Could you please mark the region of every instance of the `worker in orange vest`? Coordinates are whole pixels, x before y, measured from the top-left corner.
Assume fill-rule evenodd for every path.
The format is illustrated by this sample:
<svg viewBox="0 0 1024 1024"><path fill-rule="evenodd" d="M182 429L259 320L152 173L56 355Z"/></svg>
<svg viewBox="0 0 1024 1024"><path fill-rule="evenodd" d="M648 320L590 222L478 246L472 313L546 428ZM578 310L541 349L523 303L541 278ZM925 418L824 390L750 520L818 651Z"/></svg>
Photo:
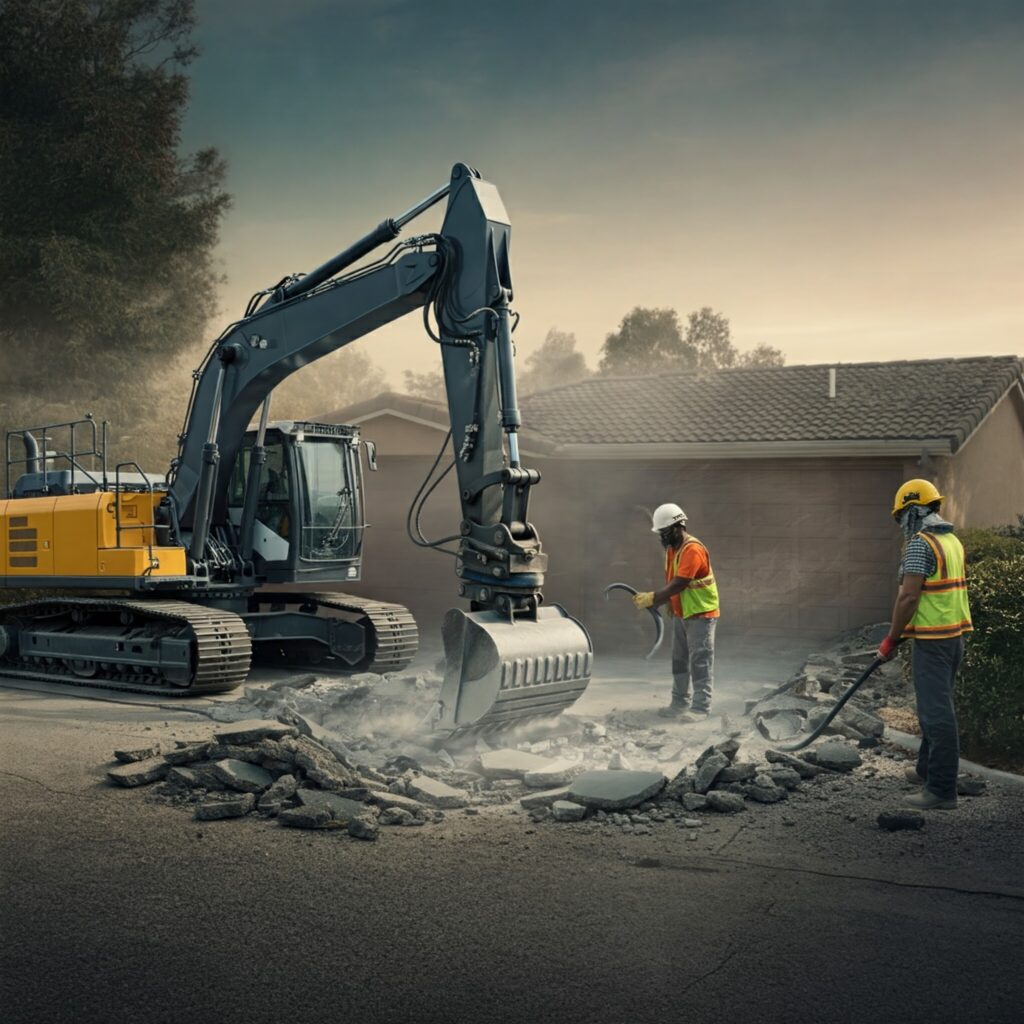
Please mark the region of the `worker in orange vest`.
<svg viewBox="0 0 1024 1024"><path fill-rule="evenodd" d="M916 768L907 769L907 779L922 786L921 791L904 799L907 804L918 809L951 809L957 807L957 781L959 762L959 737L954 705L954 682L964 654L964 635L973 630L968 600L964 551L951 523L939 516L943 497L932 482L915 478L904 483L896 493L892 513L907 539L900 567L900 590L895 602L889 632L880 645L878 656L890 661L902 640L913 639L912 674L922 738Z"/></svg>
<svg viewBox="0 0 1024 1024"><path fill-rule="evenodd" d="M672 664L673 682L671 704L659 710L659 715L686 723L698 722L707 718L712 700L715 628L720 614L718 593L706 547L686 530L687 516L677 504L669 503L657 507L652 516L652 532L657 533L666 552L665 567L666 586L657 592L638 592L633 599L638 610L669 604L672 613L673 631Z"/></svg>

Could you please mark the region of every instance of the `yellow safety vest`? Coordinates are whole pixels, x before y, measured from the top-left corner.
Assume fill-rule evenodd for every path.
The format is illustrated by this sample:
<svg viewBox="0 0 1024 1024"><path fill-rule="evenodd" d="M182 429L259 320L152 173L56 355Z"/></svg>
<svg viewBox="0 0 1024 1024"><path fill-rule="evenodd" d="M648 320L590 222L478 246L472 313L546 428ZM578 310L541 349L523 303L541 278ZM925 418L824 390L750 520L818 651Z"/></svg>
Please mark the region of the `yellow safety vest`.
<svg viewBox="0 0 1024 1024"><path fill-rule="evenodd" d="M911 621L902 633L902 637L922 640L955 638L973 630L968 600L963 546L952 532L933 534L922 532L916 535L925 541L935 554L937 569L924 583L917 611Z"/></svg>
<svg viewBox="0 0 1024 1024"><path fill-rule="evenodd" d="M707 576L699 579L692 579L685 590L672 598L671 605L675 614L687 618L719 610L719 596L709 559L709 570ZM666 581L670 582L673 577L678 576L678 564L685 548L694 543L702 543L696 538L691 536L675 553L669 548L666 561Z"/></svg>

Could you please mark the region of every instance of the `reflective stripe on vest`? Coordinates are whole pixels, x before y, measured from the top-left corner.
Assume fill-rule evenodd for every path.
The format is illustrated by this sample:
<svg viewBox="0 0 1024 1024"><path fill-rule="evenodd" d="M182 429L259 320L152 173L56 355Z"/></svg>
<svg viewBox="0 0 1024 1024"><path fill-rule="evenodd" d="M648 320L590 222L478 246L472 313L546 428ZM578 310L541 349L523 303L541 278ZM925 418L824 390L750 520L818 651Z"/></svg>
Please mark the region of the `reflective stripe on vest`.
<svg viewBox="0 0 1024 1024"><path fill-rule="evenodd" d="M692 579L685 590L672 598L671 603L674 614L686 618L719 610L719 597L709 558L709 571L707 576L697 579ZM678 564L683 552L690 544L702 542L691 536L680 548L678 552L674 552L670 548L666 554L666 582L671 582L672 578L678 575Z"/></svg>
<svg viewBox="0 0 1024 1024"><path fill-rule="evenodd" d="M922 532L916 535L927 543L936 556L936 571L925 581L916 613L902 634L903 638L936 639L954 638L973 630L968 601L964 553L960 540L953 533L931 534Z"/></svg>

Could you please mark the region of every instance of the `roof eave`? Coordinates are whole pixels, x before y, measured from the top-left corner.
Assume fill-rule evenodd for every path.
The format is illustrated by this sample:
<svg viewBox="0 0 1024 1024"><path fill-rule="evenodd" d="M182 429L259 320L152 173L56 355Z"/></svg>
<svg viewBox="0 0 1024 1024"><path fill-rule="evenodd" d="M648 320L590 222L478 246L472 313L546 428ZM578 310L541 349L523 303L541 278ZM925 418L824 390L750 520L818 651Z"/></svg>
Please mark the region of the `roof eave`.
<svg viewBox="0 0 1024 1024"><path fill-rule="evenodd" d="M747 459L834 457L919 457L923 454L934 456L950 456L954 450L951 438L944 438L803 441L650 443L620 444L562 444L555 451L556 457L586 459Z"/></svg>

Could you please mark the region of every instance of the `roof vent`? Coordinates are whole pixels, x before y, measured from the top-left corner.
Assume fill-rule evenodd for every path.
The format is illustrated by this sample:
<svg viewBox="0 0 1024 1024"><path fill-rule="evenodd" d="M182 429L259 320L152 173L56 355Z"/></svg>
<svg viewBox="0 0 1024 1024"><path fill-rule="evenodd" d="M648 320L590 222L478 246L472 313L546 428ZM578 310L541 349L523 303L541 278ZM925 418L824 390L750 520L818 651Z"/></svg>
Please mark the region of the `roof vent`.
<svg viewBox="0 0 1024 1024"><path fill-rule="evenodd" d="M837 371L834 367L829 369L829 398L833 400L836 396L836 377Z"/></svg>

